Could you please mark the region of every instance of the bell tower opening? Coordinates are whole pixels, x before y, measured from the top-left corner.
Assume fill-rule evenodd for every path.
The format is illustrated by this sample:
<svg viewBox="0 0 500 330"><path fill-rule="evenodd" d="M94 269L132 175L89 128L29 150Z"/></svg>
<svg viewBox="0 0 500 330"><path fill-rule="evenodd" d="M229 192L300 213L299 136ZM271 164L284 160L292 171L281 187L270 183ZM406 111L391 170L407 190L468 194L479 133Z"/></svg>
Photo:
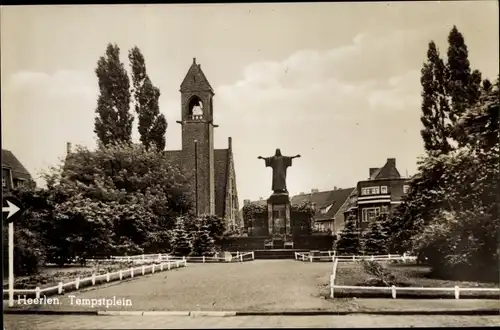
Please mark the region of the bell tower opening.
<svg viewBox="0 0 500 330"><path fill-rule="evenodd" d="M193 120L199 120L203 119L204 109L202 100L197 96L193 96L190 101L188 105L188 110L189 118Z"/></svg>

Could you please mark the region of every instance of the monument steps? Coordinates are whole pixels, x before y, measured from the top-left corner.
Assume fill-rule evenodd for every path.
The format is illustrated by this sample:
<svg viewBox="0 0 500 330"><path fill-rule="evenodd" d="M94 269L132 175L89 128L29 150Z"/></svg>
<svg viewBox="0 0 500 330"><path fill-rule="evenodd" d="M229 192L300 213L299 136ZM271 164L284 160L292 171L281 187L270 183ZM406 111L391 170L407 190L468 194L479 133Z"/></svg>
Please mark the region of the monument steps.
<svg viewBox="0 0 500 330"><path fill-rule="evenodd" d="M261 259L261 260L266 259L295 259L295 253L298 252L309 252L309 250L287 249L269 249L265 250L258 250L254 251L254 256L256 260Z"/></svg>

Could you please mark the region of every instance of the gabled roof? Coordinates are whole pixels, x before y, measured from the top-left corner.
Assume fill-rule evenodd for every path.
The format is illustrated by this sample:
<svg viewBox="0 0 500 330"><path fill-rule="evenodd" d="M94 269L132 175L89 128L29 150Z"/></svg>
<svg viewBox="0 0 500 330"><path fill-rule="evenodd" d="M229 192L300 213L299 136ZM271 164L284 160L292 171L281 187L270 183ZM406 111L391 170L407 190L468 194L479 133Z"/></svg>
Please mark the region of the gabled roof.
<svg viewBox="0 0 500 330"><path fill-rule="evenodd" d="M315 206L316 211L315 220L318 221L330 219L334 218L338 211L342 206L355 188L347 188L345 189L339 189L328 191L305 194L293 196L291 199L291 204L299 204L305 202L312 202ZM321 213L321 209L325 208L329 208L326 213Z"/></svg>
<svg viewBox="0 0 500 330"><path fill-rule="evenodd" d="M384 166L374 173L370 179L397 179L401 178L401 176L396 167L396 160L393 158L389 158Z"/></svg>
<svg viewBox="0 0 500 330"><path fill-rule="evenodd" d="M186 75L180 87L180 92L201 91L208 91L212 93L214 92L208 80L202 70L200 65L196 63L196 59L193 57L193 62Z"/></svg>
<svg viewBox="0 0 500 330"><path fill-rule="evenodd" d="M5 167L11 169L14 178L19 178L29 180L33 179L32 178L29 172L15 156L12 152L8 150L2 149L2 167Z"/></svg>

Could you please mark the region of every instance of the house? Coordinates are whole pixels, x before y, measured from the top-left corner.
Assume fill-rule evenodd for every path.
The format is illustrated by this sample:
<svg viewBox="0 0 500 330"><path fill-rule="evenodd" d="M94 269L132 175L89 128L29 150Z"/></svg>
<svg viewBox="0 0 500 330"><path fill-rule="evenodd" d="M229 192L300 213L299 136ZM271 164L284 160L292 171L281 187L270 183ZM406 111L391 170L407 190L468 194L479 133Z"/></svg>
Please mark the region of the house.
<svg viewBox="0 0 500 330"><path fill-rule="evenodd" d="M240 217L233 152L232 151L232 137L228 138L228 148L218 149L214 148L214 129L218 127L213 120L214 109L213 104L214 91L201 68L195 58L180 86L181 100L181 120L176 122L182 126L182 150L169 150L165 152L172 164L179 166L187 174L195 204L195 213L199 215L208 214L214 214L226 220L226 225L229 230L234 230L243 226L242 218Z"/></svg>
<svg viewBox="0 0 500 330"><path fill-rule="evenodd" d="M350 197L345 214L346 218L350 216L356 221L357 227L361 232L367 228L370 222L374 220L381 214L388 214L393 211L395 207L402 203L403 196L407 195L409 188L409 178L402 177L396 167L396 158L388 158L384 166L380 168L369 168L369 179L357 183L356 193Z"/></svg>
<svg viewBox="0 0 500 330"><path fill-rule="evenodd" d="M337 234L344 228L344 213L347 209L348 203L347 205L348 198L353 192L355 188L338 189L336 186L333 190L320 192L316 189L312 189L310 193L301 193L291 198L291 204L300 204L306 202L311 202L315 208L315 214L314 218L313 231L318 232L327 232Z"/></svg>
<svg viewBox="0 0 500 330"><path fill-rule="evenodd" d="M8 150L2 149L2 193L5 194L14 189L24 185L31 184L35 184L30 174L23 165L12 152Z"/></svg>

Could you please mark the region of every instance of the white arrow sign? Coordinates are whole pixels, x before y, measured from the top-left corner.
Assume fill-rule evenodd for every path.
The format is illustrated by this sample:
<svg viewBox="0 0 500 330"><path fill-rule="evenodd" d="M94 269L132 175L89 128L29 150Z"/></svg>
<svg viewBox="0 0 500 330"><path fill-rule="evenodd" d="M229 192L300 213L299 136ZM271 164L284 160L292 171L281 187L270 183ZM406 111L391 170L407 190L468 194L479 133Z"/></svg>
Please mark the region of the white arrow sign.
<svg viewBox="0 0 500 330"><path fill-rule="evenodd" d="M8 213L7 218L8 219L20 210L21 209L14 204L9 201L7 201L8 206L6 207L2 207L2 213L5 212L7 212Z"/></svg>

